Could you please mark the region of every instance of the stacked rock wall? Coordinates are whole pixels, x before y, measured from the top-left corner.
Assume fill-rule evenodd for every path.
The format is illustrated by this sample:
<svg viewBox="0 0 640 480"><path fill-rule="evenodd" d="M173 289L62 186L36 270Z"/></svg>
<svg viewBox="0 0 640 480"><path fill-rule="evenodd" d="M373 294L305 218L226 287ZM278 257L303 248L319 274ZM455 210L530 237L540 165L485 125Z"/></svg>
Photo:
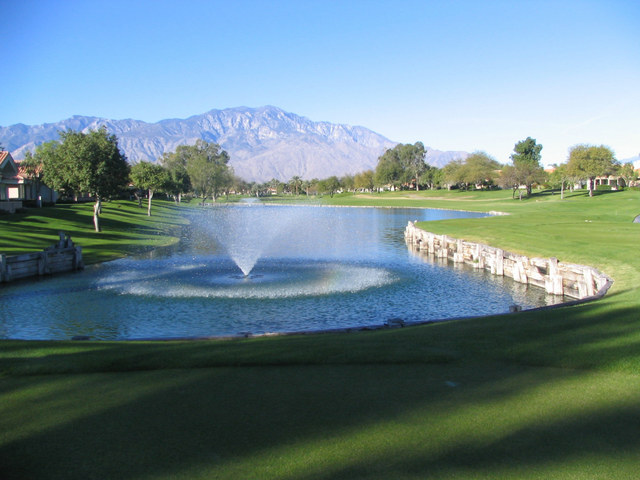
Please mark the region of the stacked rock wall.
<svg viewBox="0 0 640 480"><path fill-rule="evenodd" d="M414 250L429 254L437 258L446 258L456 263L464 263L479 269L487 270L496 275L511 277L518 282L543 288L550 294L567 296L578 299L583 299L606 293L612 282L608 276L589 266L570 264L559 262L557 258L531 258L486 245L462 240L443 235L437 235L418 228L413 222L409 222L405 230L405 240Z"/></svg>
<svg viewBox="0 0 640 480"><path fill-rule="evenodd" d="M39 252L13 256L8 256L4 254L0 254L0 283L10 282L16 280L29 277L80 270L84 267L82 257L82 248L74 245L69 236L66 236L62 231L59 234L60 239L58 243Z"/></svg>

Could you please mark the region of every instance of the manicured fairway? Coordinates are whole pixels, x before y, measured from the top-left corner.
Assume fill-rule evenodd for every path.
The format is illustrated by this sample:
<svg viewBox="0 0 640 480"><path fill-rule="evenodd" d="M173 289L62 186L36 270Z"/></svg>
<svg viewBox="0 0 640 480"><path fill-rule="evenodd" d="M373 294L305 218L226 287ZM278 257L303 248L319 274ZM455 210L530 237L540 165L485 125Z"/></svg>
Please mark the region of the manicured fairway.
<svg viewBox="0 0 640 480"><path fill-rule="evenodd" d="M581 192L561 201L558 195L541 195L522 202L510 200L511 192L409 192L394 195L333 197L332 203L398 205L508 212L510 216L428 223L431 231L483 242L535 256L556 256L561 260L594 265L616 280L610 294L600 301L561 309L465 320L409 328L336 335L328 334L218 341L138 342L37 342L0 341L0 478L121 478L125 479L196 478L245 479L499 479L632 479L640 469L640 226L630 222L640 211L640 192L625 191L588 198ZM10 228L1 223L0 236Z"/></svg>

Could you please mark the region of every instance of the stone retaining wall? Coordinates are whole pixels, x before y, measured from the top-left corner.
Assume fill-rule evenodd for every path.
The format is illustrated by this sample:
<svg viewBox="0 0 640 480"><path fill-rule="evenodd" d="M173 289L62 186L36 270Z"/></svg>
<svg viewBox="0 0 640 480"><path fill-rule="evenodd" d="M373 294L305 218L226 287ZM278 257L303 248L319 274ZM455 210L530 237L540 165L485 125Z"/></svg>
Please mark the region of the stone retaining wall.
<svg viewBox="0 0 640 480"><path fill-rule="evenodd" d="M413 222L409 222L405 230L405 241L416 250L424 252L437 258L445 258L457 263L464 263L479 269L489 270L492 274L511 277L518 282L543 288L550 294L568 296L580 300L598 295L604 295L612 283L610 278L593 267L559 262L557 258L531 258L486 245L431 233L416 227Z"/></svg>
<svg viewBox="0 0 640 480"><path fill-rule="evenodd" d="M0 283L7 282L23 278L79 270L84 267L82 259L82 248L74 245L69 236L65 236L64 232L60 232L60 239L58 243L39 252L14 256L8 256L4 254L0 254Z"/></svg>

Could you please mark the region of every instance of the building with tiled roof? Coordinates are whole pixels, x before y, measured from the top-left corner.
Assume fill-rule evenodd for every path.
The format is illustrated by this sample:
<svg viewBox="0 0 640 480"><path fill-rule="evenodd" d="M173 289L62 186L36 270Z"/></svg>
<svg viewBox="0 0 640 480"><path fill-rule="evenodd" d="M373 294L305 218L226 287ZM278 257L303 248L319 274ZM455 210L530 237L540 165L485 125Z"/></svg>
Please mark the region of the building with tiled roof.
<svg viewBox="0 0 640 480"><path fill-rule="evenodd" d="M20 162L15 161L8 151L0 151L0 210L12 212L23 206L23 202L27 201L31 201L39 203L46 202L54 203L57 199L57 193L40 182L40 175L36 172L37 178L32 178L20 164Z"/></svg>

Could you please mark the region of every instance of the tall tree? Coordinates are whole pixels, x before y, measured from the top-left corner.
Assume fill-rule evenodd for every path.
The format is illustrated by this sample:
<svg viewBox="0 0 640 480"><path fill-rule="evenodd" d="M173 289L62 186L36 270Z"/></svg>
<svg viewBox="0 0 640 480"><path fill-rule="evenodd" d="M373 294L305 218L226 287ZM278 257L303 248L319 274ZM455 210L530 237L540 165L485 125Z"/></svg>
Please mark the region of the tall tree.
<svg viewBox="0 0 640 480"><path fill-rule="evenodd" d="M526 139L517 143L514 147L514 153L510 156L516 171L517 177L520 183L526 187L527 196L532 195L532 188L533 184L544 180L545 175L544 170L541 164L541 155L542 145L536 143L536 140L529 137Z"/></svg>
<svg viewBox="0 0 640 480"><path fill-rule="evenodd" d="M433 167L430 169L430 173L431 189L445 186L446 182L444 177L444 173L442 168Z"/></svg>
<svg viewBox="0 0 640 480"><path fill-rule="evenodd" d="M629 186L631 182L638 178L638 174L636 172L632 163L628 162L619 167L618 173L624 180L625 186Z"/></svg>
<svg viewBox="0 0 640 480"><path fill-rule="evenodd" d="M414 144L398 144L392 149L386 150L384 154L379 157L375 172L374 179L375 184L380 186L391 185L395 187L415 181L416 190L419 190L420 180L421 176L429 168L425 162L426 150L421 141Z"/></svg>
<svg viewBox="0 0 640 480"><path fill-rule="evenodd" d="M419 191L420 178L425 171L427 171L428 167L425 161L426 151L422 142L417 142L414 144L399 145L399 155L402 166L404 170L404 179L406 183L411 183L411 181L415 181L415 185L416 191Z"/></svg>
<svg viewBox="0 0 640 480"><path fill-rule="evenodd" d="M60 146L60 141L53 140L37 146L34 153L33 157L36 163L40 164L42 169L43 181L55 190L64 191L68 194L73 190L70 187L70 179L67 178L67 169L57 167L63 162L58 157L58 150Z"/></svg>
<svg viewBox="0 0 640 480"><path fill-rule="evenodd" d="M22 168L25 176L32 182L35 187L35 198L38 199L40 195L42 184L43 175L42 160L38 158L37 154L34 156L29 150L25 154L25 158L20 165Z"/></svg>
<svg viewBox="0 0 640 480"><path fill-rule="evenodd" d="M318 182L318 190L324 193L329 193L330 197L333 197L336 192L340 189L340 183L339 179L335 176L331 176Z"/></svg>
<svg viewBox="0 0 640 480"><path fill-rule="evenodd" d="M399 154L399 149L397 145L394 149L387 149L384 154L379 157L374 176L374 183L378 186L383 187L387 185L392 185L396 187L400 185L404 177L404 169Z"/></svg>
<svg viewBox="0 0 640 480"><path fill-rule="evenodd" d="M581 144L575 146L570 149L568 164L568 168L571 174L580 179L586 180L590 197L593 197L594 184L596 177L608 175L614 172L617 166L617 161L613 152L610 148L603 145L595 146Z"/></svg>
<svg viewBox="0 0 640 480"><path fill-rule="evenodd" d="M435 183L437 179L437 174L438 168L427 164L426 163L426 168L420 177L421 179L421 183L430 189L435 189Z"/></svg>
<svg viewBox="0 0 640 480"><path fill-rule="evenodd" d="M342 177L340 177L339 181L341 186L343 190L348 192L354 189L354 176L352 175L347 174Z"/></svg>
<svg viewBox="0 0 640 480"><path fill-rule="evenodd" d="M96 231L100 231L99 217L102 199L118 193L125 188L129 178L129 168L125 156L119 149L116 136L109 134L104 126L98 130L84 133L71 130L59 133L62 143L58 146L49 150L43 159L43 172L44 182L52 188L58 190L70 190L76 193L88 193L94 197L96 201L94 208L94 226Z"/></svg>
<svg viewBox="0 0 640 480"><path fill-rule="evenodd" d="M553 171L549 174L548 178L548 182L551 188L560 188L561 195L561 199L564 199L565 186L570 184L571 180L571 176L566 164L559 165L553 165Z"/></svg>
<svg viewBox="0 0 640 480"><path fill-rule="evenodd" d="M492 184L497 176L497 172L500 167L499 163L486 153L477 150L464 160L460 159L450 162L444 166L441 173L445 180L450 186L455 185L462 189L466 189L472 186L479 186L481 189Z"/></svg>
<svg viewBox="0 0 640 480"><path fill-rule="evenodd" d="M229 184L232 180L232 172L228 164L229 160L229 155L219 145L199 139L194 146L182 146L180 149L180 155L185 155L186 163L186 169L193 187L202 198L202 204L208 196L212 196L215 202L225 186Z"/></svg>
<svg viewBox="0 0 640 480"><path fill-rule="evenodd" d="M360 189L366 191L372 191L374 187L374 183L373 178L374 178L374 174L373 170L366 170L355 175L354 180L354 185L355 189Z"/></svg>
<svg viewBox="0 0 640 480"><path fill-rule="evenodd" d="M236 193L240 193L241 194L249 192L251 188L250 184L243 179L235 175L233 175L233 180L231 186L231 188L235 190Z"/></svg>
<svg viewBox="0 0 640 480"><path fill-rule="evenodd" d="M508 188L512 189L512 199L514 199L516 191L518 191L520 186L520 182L516 168L512 165L505 165L501 170L500 175L498 179L498 184L503 188ZM522 199L522 195L520 192L520 199Z"/></svg>
<svg viewBox="0 0 640 480"><path fill-rule="evenodd" d="M483 152L478 151L471 154L464 162L459 175L463 182L468 185L480 186L481 189L492 184L497 174L500 165L494 158Z"/></svg>
<svg viewBox="0 0 640 480"><path fill-rule="evenodd" d="M307 197L309 196L310 190L313 184L312 181L308 180L303 180L301 187L305 192Z"/></svg>
<svg viewBox="0 0 640 480"><path fill-rule="evenodd" d="M274 190L278 195L282 193L284 188L284 184L277 179L276 178L272 178L268 183L269 187L270 188Z"/></svg>
<svg viewBox="0 0 640 480"><path fill-rule="evenodd" d="M442 175L449 189L454 186L457 186L462 189L466 189L467 185L464 174L464 166L465 162L461 159L457 159L448 163L441 169Z"/></svg>
<svg viewBox="0 0 640 480"><path fill-rule="evenodd" d="M184 146L178 146L175 152L163 154L159 160L160 164L167 170L168 181L165 187L168 194L174 197L175 203L179 204L181 200L182 195L189 192L191 188L191 183L186 168L186 156L181 153Z"/></svg>
<svg viewBox="0 0 640 480"><path fill-rule="evenodd" d="M295 193L296 197L298 194L300 188L302 184L302 179L298 176L294 176L289 180L289 184Z"/></svg>
<svg viewBox="0 0 640 480"><path fill-rule="evenodd" d="M155 192L165 189L169 181L168 171L163 166L143 161L131 166L131 179L135 186L141 189L147 190L148 194L148 216L151 216L152 199Z"/></svg>

